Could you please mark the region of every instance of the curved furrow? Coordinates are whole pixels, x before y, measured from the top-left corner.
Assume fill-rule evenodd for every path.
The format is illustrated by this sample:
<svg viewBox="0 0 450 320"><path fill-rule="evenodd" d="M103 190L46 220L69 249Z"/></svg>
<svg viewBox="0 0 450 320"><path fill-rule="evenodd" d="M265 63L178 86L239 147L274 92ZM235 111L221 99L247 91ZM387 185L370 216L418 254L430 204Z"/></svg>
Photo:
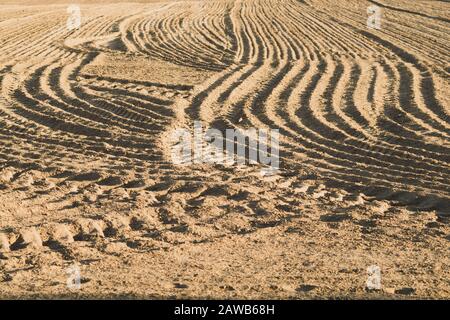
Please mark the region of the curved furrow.
<svg viewBox="0 0 450 320"><path fill-rule="evenodd" d="M434 135L449 138L450 136L450 128L448 125L450 122L446 121L439 121L442 120L450 120L450 118L446 119L440 119L429 113L427 108L422 105L417 97L417 94L421 94L417 84L420 80L421 76L416 69L413 71L404 64L401 63L396 65L396 71L398 72L400 85L399 102L404 111L422 127L428 129Z"/></svg>
<svg viewBox="0 0 450 320"><path fill-rule="evenodd" d="M94 91L103 93L107 96L114 97L120 96L121 99L129 100L134 102L132 108L137 110L135 111L143 111L152 108L152 112L158 114L162 117L168 118L173 116L173 112L171 108L169 108L173 103L173 102L138 92L130 91L129 88L117 88L117 86L111 88L104 86L100 86L93 84L89 84L86 86ZM142 105L143 107L139 106Z"/></svg>
<svg viewBox="0 0 450 320"><path fill-rule="evenodd" d="M144 53L151 54L156 53L163 59L167 59L167 56L172 56L174 61L178 63L185 63L186 65L199 67L211 70L221 70L224 66L217 57L215 63L210 57L219 56L222 54L219 50L210 48L210 42L207 47L200 41L192 41L193 38L197 38L200 33L196 30L194 21L188 21L189 25L189 30L185 30L179 26L183 18L183 14L173 15L170 14L163 18L152 20L145 18L138 24L137 28L144 31L139 33L144 37L142 40L138 39L137 40ZM149 38L150 31L155 36L156 44L150 45L152 39ZM207 26L200 17L196 17L201 21L202 25ZM191 36L192 32L196 37ZM163 51L158 53L161 49Z"/></svg>
<svg viewBox="0 0 450 320"><path fill-rule="evenodd" d="M41 67L36 70L24 84L22 89L19 85L11 94L10 99L10 103L13 103L14 107L16 113L30 120L55 129L74 133L78 132L81 134L92 136L101 136L106 137L110 135L106 129L100 129L82 124L82 122L75 122L67 117L67 113L61 109L57 110L60 105L56 104L54 100L43 92L39 92L39 81L46 67Z"/></svg>
<svg viewBox="0 0 450 320"><path fill-rule="evenodd" d="M331 122L337 126L341 131L347 135L346 143L366 151L376 159L386 161L386 165L394 169L422 173L426 173L423 168L440 174L445 163L435 161L431 158L430 163L424 164L422 157L416 157L416 153L398 152L396 144L391 144L378 140L376 135L364 129L370 124L362 115L365 110L357 105L353 99L356 95L357 81L360 77L359 66L355 65L347 66L348 72L345 74L349 81L340 81L341 87L335 91L331 91L326 94L324 102L328 110L326 117ZM344 94L338 94L339 91ZM333 86L329 88L332 90Z"/></svg>
<svg viewBox="0 0 450 320"><path fill-rule="evenodd" d="M246 109L243 100L239 102L235 103L231 111L228 112L226 117L229 121L229 123L234 124L239 120ZM376 165L374 171L381 169L389 163L385 163L376 159L375 156L379 156L382 152L374 152L369 149L374 147L369 145L367 148L370 150L366 150L365 153L361 154L360 157L361 162L364 163L364 161L367 157L367 152L373 152L372 160ZM351 109L348 108L345 110L348 116L351 118L355 117L357 111L355 108ZM227 90L222 96L219 100L224 101L226 97L228 103L230 95L230 90ZM257 69L256 67L251 74L247 75L249 79L253 80L251 76L256 79L258 78ZM365 141L355 140L356 145L353 150L360 150L357 148L361 148L361 144ZM393 171L397 173L392 167L389 173L386 169L386 175ZM399 170L398 174L406 173L400 170ZM249 96L244 94L244 100ZM420 169L417 169L419 173L424 171ZM215 117L216 124L219 117ZM264 72L259 71L260 75L264 74ZM361 119L361 115L358 119L361 124ZM210 112L208 117L211 117L211 114L215 114ZM354 79L358 75L352 75ZM329 128L325 128L323 131L329 130ZM224 110L229 110L226 106ZM254 31L254 34L260 34ZM260 42L256 41L257 45ZM206 117L201 117L202 120ZM409 174L414 175L414 172ZM404 161L400 163L407 163ZM334 134L331 130L331 134ZM248 91L251 92L250 88ZM256 73L256 76L253 74ZM355 131L350 132L354 133Z"/></svg>
<svg viewBox="0 0 450 320"><path fill-rule="evenodd" d="M292 135L293 139L296 143L292 145L295 150L293 154L300 152L309 156L309 162L312 159L317 159L317 161L321 161L324 157L322 152L314 150L317 148L308 148L308 146L304 149L306 143L300 143L304 147L298 147L298 131L294 131ZM256 117L266 119L261 124L271 124L269 128L277 128L273 122L267 117L261 114L261 110L255 108L255 106L261 106L262 100L269 95L271 90L265 90L265 95L259 97L252 103L254 107L250 112L246 113L248 118L252 118ZM343 161L335 160L339 157L329 157L329 163L315 163L315 168L326 168L332 172L339 173L338 168L347 170L348 167L353 167L348 165L345 160ZM285 66L280 73L267 87L272 87L276 86L276 82L281 81L290 68L290 66ZM359 174L350 171L349 177L353 179L357 178L361 179L365 177L364 170L357 170L361 173ZM283 157L283 162L291 163L292 158L291 153L285 152L287 153ZM232 121L228 121L228 126L233 125ZM389 179L384 180L385 184L389 183ZM330 169L329 165L335 163L331 168L335 169ZM342 164L342 166L336 166L336 164ZM378 178L379 181L383 181L383 179ZM283 131L283 136L287 133ZM286 151L282 149L282 154ZM251 124L255 124L252 120ZM285 169L284 165L282 169ZM354 168L353 171L357 171ZM376 179L372 179L373 182ZM300 148L300 150L296 149Z"/></svg>
<svg viewBox="0 0 450 320"><path fill-rule="evenodd" d="M303 146L306 144L302 143ZM296 132L298 132L297 130ZM339 157L338 156L338 158L339 158Z"/></svg>
<svg viewBox="0 0 450 320"><path fill-rule="evenodd" d="M356 32L360 33L365 36L365 30L363 33L360 27L365 21L362 20L363 16L362 17L361 12L365 11L367 7L364 3L352 3L357 7L353 10L353 6L346 10L330 11L328 7L321 7L321 11L326 11L329 16L334 17L338 11L339 15L338 19L332 18L337 24L343 25ZM433 50L424 50L423 42L421 41L421 45L417 46L417 41L409 42L404 42L404 35L409 35L404 31L406 27L398 31L400 32L392 32L391 26L396 25L391 23L391 15L389 15L389 19L384 19L384 27L378 32L381 34L395 40L408 46L414 51L422 54L430 58L434 55ZM433 45L437 42L443 45L445 42L441 36L440 38L436 38L430 43ZM430 37L430 33L425 33L421 40L425 41ZM423 24L419 21L414 21L416 22L411 26L416 30L415 26ZM408 21L408 19L402 19L397 22L403 25L404 21ZM441 65L447 63L445 56L445 61L440 61ZM372 40L369 36L366 40ZM391 51L387 51L388 54ZM444 36L445 38L445 31Z"/></svg>
<svg viewBox="0 0 450 320"><path fill-rule="evenodd" d="M323 146L332 149L328 151L324 148L323 152L333 152L337 158L354 162L352 166L353 168L361 166L367 171L375 174L384 173L387 175L392 175L393 180L396 178L395 174L403 177L412 176L416 170L421 174L422 169L409 168L405 170L404 166L409 162L404 159L394 159L390 157L389 150L380 150L387 152L387 154L374 149L372 144L368 144L367 138L361 138L361 132L356 130L352 133L356 135L349 135L340 130L336 127L327 125L327 123L320 120L317 114L317 110L320 110L320 104L316 106L313 102L309 107L300 107L297 114L304 127L318 134L310 137L311 141L317 141ZM355 116L347 111L346 114L349 118L354 118ZM321 101L311 95L310 101ZM308 93L302 98L309 99ZM322 95L330 95L325 90ZM351 72L348 79L351 81ZM354 88L354 83L349 85ZM320 82L316 84L320 87ZM328 90L333 90L333 86ZM329 104L329 100L324 102ZM376 149L381 149L379 145ZM336 77L333 81L337 82ZM390 168L385 170L386 166ZM338 73L342 72L338 69ZM325 84L328 81L324 80Z"/></svg>
<svg viewBox="0 0 450 320"><path fill-rule="evenodd" d="M361 82L365 82L363 77L361 77L360 66L356 64L350 65L345 61L342 63L337 61L333 76L328 83L327 88L322 96L323 104L323 119L327 121L329 126L332 125L334 129L341 131L345 135L346 143L353 145L358 148L365 149L371 152L375 152L374 157L382 159L384 155L391 157L395 157L388 162L410 164L409 162L404 162L403 159L408 159L415 158L419 163L424 159L421 157L416 157L416 150L413 152L398 152L397 145L387 143L378 139L376 131L365 129L374 127L376 119L368 119L363 116L373 110L367 110L367 103L360 102L364 92L368 91L367 86L361 87ZM444 163L436 161L430 157L429 162L443 165ZM354 102L355 97L360 97L358 103ZM375 86L371 82L369 88ZM383 93L377 91L377 94L383 95ZM439 166L434 169L441 170ZM434 170L431 166L429 169ZM357 91L359 87L360 92Z"/></svg>
<svg viewBox="0 0 450 320"><path fill-rule="evenodd" d="M408 114L404 112L404 111L399 104L400 98L400 85L399 76L388 61L382 61L383 72L387 75L386 79L388 84L387 87L388 91L383 110L385 111L378 119L378 123L377 125L380 129L381 134L391 137L395 143L399 145L399 148L407 147L410 148L416 148L418 152L426 151L427 152L431 152L431 158L433 153L439 159L446 159L447 154L444 148L423 141L423 137L416 132L412 127L414 124Z"/></svg>
<svg viewBox="0 0 450 320"><path fill-rule="evenodd" d="M371 51L370 47L361 42L357 36L336 24L334 25L326 20L332 21L328 15L324 16L318 12L311 10L305 10L304 17L307 22L320 38L328 40L326 43L326 49L345 53L351 55L359 55L363 52L367 53Z"/></svg>
<svg viewBox="0 0 450 320"><path fill-rule="evenodd" d="M222 59L227 41L224 37L216 32L219 29L214 30L216 22L220 21L221 17L218 13L223 14L222 10L226 10L224 5L220 12L216 12L211 10L198 13L192 19L191 27L192 31L188 31L189 39L184 38L188 43L191 46L198 43L198 49L203 55L206 54L211 55L211 57L215 57L214 63L221 64L226 60Z"/></svg>
<svg viewBox="0 0 450 320"><path fill-rule="evenodd" d="M122 106L110 102L104 99L98 99L90 94L82 88L76 87L72 87L71 91L75 97L73 98L69 98L72 104L77 104L84 107L84 109L92 110L92 114L94 114L97 122L111 125L118 129L129 134L134 133L138 133L142 136L150 136L159 132L160 128L149 119L137 113L133 113ZM136 116L137 120L132 119L131 115Z"/></svg>

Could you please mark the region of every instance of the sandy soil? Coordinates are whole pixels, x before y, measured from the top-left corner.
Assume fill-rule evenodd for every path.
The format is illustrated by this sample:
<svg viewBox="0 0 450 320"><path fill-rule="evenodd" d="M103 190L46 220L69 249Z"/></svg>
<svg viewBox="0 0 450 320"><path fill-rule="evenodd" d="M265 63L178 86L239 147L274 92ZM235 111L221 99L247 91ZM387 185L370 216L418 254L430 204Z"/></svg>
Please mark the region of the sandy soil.
<svg viewBox="0 0 450 320"><path fill-rule="evenodd" d="M79 29L67 30L67 1L0 1L0 298L278 298L450 299L450 175L449 40L450 4L444 1L366 0L302 0L120 1L79 1L83 20ZM261 175L262 165L173 164L169 136L175 128L192 128L194 121L201 121L205 128L260 128L280 130L280 171L275 175ZM378 5L382 10L381 30L367 28L367 6ZM371 265L380 269L381 289L367 289ZM81 287L71 286L74 269L79 271Z"/></svg>

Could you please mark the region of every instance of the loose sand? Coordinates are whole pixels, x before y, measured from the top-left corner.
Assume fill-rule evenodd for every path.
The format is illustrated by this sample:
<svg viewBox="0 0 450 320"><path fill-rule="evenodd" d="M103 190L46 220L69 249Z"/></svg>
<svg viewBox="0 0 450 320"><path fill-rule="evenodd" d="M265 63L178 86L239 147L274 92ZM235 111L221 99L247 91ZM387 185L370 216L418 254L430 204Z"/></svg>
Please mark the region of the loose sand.
<svg viewBox="0 0 450 320"><path fill-rule="evenodd" d="M66 1L28 1L0 1L0 298L294 298L450 298L450 202L449 3L443 1L281 0L144 1L80 1L81 28L68 31ZM261 176L261 165L204 165L176 166L172 161L170 135L175 128L192 128L195 120L207 128L263 128L280 130L280 171L274 176ZM381 30L367 28L367 7L377 4L381 9ZM378 266L381 277L381 289L367 290L368 267ZM79 269L81 288L67 285Z"/></svg>

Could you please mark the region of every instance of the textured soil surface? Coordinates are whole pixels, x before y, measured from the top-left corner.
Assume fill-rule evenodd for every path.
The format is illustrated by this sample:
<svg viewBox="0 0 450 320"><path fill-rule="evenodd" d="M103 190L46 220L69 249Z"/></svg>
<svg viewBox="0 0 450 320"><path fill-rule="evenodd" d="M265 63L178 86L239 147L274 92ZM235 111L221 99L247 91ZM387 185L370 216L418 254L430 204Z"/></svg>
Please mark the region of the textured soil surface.
<svg viewBox="0 0 450 320"><path fill-rule="evenodd" d="M367 0L301 0L119 1L80 1L81 25L75 29L67 28L68 6L65 1L0 1L0 298L255 298L274 299L345 298L382 299L450 298L450 103L449 99L450 3L443 1ZM263 164L175 164L170 156L175 144L170 138L174 128L192 130L195 121L200 121L204 129L278 129L280 134L280 170L274 174L262 174ZM381 9L380 29L367 26L371 6ZM380 270L381 286L374 290L366 287L372 268ZM80 286L73 286L74 269L80 277Z"/></svg>

